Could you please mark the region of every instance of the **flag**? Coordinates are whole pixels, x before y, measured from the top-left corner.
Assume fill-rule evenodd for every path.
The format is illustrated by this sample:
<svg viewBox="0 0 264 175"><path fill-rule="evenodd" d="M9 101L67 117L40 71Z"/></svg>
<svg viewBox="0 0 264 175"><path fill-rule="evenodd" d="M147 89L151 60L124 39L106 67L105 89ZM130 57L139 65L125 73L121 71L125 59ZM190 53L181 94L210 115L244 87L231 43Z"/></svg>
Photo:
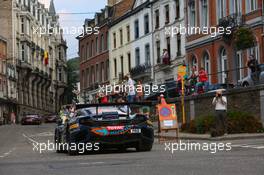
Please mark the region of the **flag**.
<svg viewBox="0 0 264 175"><path fill-rule="evenodd" d="M44 54L44 64L47 65L49 64L49 56L47 51L45 51Z"/></svg>

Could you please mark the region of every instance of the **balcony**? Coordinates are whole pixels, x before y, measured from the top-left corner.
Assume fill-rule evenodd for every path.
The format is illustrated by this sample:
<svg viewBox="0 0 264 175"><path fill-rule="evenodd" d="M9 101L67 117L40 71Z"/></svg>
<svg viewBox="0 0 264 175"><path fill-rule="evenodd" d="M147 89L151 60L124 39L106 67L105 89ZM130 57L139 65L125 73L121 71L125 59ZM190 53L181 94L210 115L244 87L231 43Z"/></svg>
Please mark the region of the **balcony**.
<svg viewBox="0 0 264 175"><path fill-rule="evenodd" d="M32 70L32 68L31 63L30 65L27 61L17 60L17 66L18 68Z"/></svg>
<svg viewBox="0 0 264 175"><path fill-rule="evenodd" d="M233 29L237 27L239 27L245 24L245 20L244 16L240 13L236 13L232 14L228 16L224 17L220 19L219 20L219 27L225 27L223 28L231 27L231 29Z"/></svg>
<svg viewBox="0 0 264 175"><path fill-rule="evenodd" d="M146 77L150 77L151 75L151 65L148 63L144 63L146 64L139 65L131 69L130 73L133 79L140 79Z"/></svg>

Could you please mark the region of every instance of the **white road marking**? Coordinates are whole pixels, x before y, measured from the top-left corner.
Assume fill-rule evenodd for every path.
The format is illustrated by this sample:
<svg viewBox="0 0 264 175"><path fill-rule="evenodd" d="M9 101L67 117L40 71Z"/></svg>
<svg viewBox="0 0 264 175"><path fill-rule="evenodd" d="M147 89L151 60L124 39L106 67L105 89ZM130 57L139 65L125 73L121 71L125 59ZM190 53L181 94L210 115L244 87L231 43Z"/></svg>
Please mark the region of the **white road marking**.
<svg viewBox="0 0 264 175"><path fill-rule="evenodd" d="M104 164L104 162L89 162L85 163L79 163L82 165L95 165Z"/></svg>
<svg viewBox="0 0 264 175"><path fill-rule="evenodd" d="M264 146L263 145L249 144L238 144L236 145L232 145L232 147L246 148L260 149L264 149Z"/></svg>
<svg viewBox="0 0 264 175"><path fill-rule="evenodd" d="M12 148L11 150L7 152L0 156L0 158L4 158L11 154L13 150L14 152L15 148Z"/></svg>
<svg viewBox="0 0 264 175"><path fill-rule="evenodd" d="M28 140L34 143L38 143L38 142L29 137L23 133L23 135L22 133L23 137L27 138Z"/></svg>

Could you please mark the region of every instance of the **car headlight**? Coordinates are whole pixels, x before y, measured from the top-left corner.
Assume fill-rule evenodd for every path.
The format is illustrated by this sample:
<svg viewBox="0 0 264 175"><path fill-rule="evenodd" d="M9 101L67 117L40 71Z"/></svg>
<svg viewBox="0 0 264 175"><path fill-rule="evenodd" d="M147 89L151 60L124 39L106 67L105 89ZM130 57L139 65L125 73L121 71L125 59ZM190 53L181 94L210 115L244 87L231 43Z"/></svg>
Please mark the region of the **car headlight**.
<svg viewBox="0 0 264 175"><path fill-rule="evenodd" d="M75 123L75 124L70 125L70 129L75 129L79 128L79 124Z"/></svg>

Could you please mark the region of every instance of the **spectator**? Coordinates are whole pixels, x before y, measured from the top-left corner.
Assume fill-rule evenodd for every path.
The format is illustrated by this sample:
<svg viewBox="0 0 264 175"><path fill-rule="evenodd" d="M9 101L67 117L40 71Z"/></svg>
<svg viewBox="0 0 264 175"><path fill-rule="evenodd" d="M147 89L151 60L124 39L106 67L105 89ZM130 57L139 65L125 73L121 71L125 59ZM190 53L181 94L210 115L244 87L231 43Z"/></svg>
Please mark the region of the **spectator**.
<svg viewBox="0 0 264 175"><path fill-rule="evenodd" d="M139 80L137 83L137 99L140 103L141 102L144 100L144 94L142 82Z"/></svg>
<svg viewBox="0 0 264 175"><path fill-rule="evenodd" d="M127 75L127 86L129 87L128 91L127 100L129 103L133 103L135 100L136 95L135 88L135 84L134 80L131 79L130 75Z"/></svg>
<svg viewBox="0 0 264 175"><path fill-rule="evenodd" d="M215 96L212 103L215 107L216 117L215 123L216 135L223 135L219 133L224 133L226 136L227 132L226 116L227 106L227 99L226 97L222 95L222 90L218 90L216 93L216 98Z"/></svg>
<svg viewBox="0 0 264 175"><path fill-rule="evenodd" d="M191 76L189 77L190 85L190 94L192 94L196 92L197 92L197 90L196 86L198 77L197 68L198 67L194 66L192 68Z"/></svg>
<svg viewBox="0 0 264 175"><path fill-rule="evenodd" d="M101 99L101 103L106 104L104 103L108 103L108 98L105 94Z"/></svg>
<svg viewBox="0 0 264 175"><path fill-rule="evenodd" d="M249 60L248 58L247 65L248 67L251 71L251 76L254 83L255 84L257 84L259 81L259 75L260 73L258 60L253 56L255 55L250 55Z"/></svg>
<svg viewBox="0 0 264 175"><path fill-rule="evenodd" d="M207 91L208 87L208 77L207 73L204 68L201 68L199 72L199 76L198 74L199 77L200 87L203 87L205 88L202 88L202 91Z"/></svg>
<svg viewBox="0 0 264 175"><path fill-rule="evenodd" d="M163 49L162 59L163 63L164 64L168 64L166 65L170 64L170 60L168 50L167 49Z"/></svg>

